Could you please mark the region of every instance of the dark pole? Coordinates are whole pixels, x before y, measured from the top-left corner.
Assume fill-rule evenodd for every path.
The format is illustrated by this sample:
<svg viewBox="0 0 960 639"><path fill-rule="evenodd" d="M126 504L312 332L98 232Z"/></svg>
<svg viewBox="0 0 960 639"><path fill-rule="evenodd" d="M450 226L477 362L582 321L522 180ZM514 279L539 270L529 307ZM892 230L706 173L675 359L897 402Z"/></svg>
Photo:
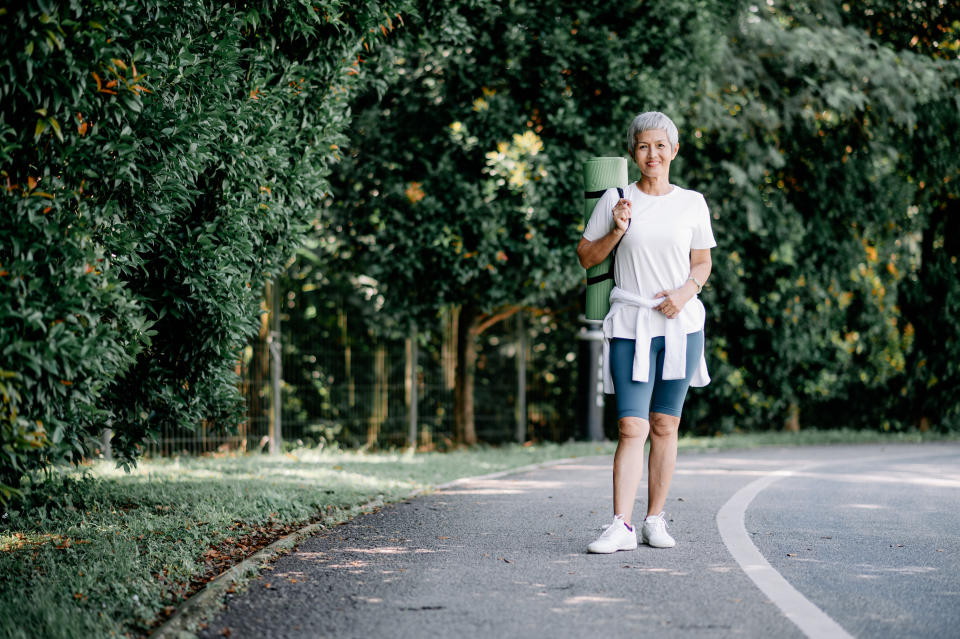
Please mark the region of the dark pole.
<svg viewBox="0 0 960 639"><path fill-rule="evenodd" d="M409 386L408 429L408 445L411 450L416 450L418 423L418 382L417 378L418 346L417 324L413 323L408 340L407 363L407 382Z"/></svg>
<svg viewBox="0 0 960 639"><path fill-rule="evenodd" d="M271 366L272 416L270 427L269 454L280 454L282 444L282 367L282 361L280 317L281 304L280 299L280 288L278 282L271 282L270 298L272 329L269 335L269 349Z"/></svg>
<svg viewBox="0 0 960 639"><path fill-rule="evenodd" d="M580 431L589 441L604 441L603 417L604 397L603 393L601 361L603 337L602 320L589 320L581 315L580 320L582 324L579 334L577 414Z"/></svg>
<svg viewBox="0 0 960 639"><path fill-rule="evenodd" d="M523 318L523 312L519 311L516 316L516 334L517 342L516 346L517 398L515 408L516 438L517 442L522 443L527 440L527 396L526 383L527 355L526 330Z"/></svg>

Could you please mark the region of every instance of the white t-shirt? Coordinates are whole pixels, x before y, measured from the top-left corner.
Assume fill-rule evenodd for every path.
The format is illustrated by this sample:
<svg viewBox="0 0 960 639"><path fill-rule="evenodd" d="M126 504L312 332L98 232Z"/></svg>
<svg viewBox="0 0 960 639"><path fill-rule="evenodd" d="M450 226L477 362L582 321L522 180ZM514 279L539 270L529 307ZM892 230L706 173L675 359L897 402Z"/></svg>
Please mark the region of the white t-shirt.
<svg viewBox="0 0 960 639"><path fill-rule="evenodd" d="M617 250L614 272L616 285L630 293L651 299L663 291L681 288L690 276L690 249L710 249L717 245L712 232L709 210L702 194L675 186L667 195L654 196L643 193L634 182L624 188L624 197L631 201L631 223ZM608 189L597 203L582 236L589 241L595 241L607 235L614 226L612 210L620 197L615 189ZM678 317L687 332L696 332L704 326L705 310L699 300L693 299L685 306ZM613 337L633 338L636 333L636 314L619 312L613 319ZM664 335L665 315L654 311L649 319L652 336Z"/></svg>

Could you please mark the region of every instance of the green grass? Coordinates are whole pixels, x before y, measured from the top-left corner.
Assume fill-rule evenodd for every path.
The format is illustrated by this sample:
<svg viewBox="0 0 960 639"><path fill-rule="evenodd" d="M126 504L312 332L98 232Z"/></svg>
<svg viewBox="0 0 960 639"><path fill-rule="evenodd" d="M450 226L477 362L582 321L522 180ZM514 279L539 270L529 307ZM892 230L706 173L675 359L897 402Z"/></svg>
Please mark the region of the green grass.
<svg viewBox="0 0 960 639"><path fill-rule="evenodd" d="M51 638L139 636L165 617L183 597L242 556L309 521L335 522L356 514L359 506L372 500L395 501L421 490L462 477L493 472L564 457L612 454L614 443L579 443L484 447L446 453L375 453L299 451L276 457L258 456L145 460L129 475L104 462L76 471L58 472L0 519L0 638ZM796 434L774 433L681 439L681 448L686 451L739 448L772 445L922 441L946 438L928 434L890 435L844 431L807 431Z"/></svg>

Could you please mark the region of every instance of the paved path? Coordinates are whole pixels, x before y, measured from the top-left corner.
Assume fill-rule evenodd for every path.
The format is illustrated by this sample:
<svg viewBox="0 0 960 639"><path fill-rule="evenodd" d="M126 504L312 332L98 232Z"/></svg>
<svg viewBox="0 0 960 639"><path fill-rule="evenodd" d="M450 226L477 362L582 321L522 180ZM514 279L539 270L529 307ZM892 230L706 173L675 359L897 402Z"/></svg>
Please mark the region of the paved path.
<svg viewBox="0 0 960 639"><path fill-rule="evenodd" d="M545 636L558 639L655 633L657 637L892 637L960 637L960 444L771 449L681 455L667 507L669 529L679 544L673 550L641 549L602 556L585 554L585 547L610 519L610 458L590 458L502 478L470 481L437 493L387 507L308 540L228 602L227 608L209 623L203 637L260 638L302 637L469 638ZM725 519L739 505L744 515Z"/></svg>

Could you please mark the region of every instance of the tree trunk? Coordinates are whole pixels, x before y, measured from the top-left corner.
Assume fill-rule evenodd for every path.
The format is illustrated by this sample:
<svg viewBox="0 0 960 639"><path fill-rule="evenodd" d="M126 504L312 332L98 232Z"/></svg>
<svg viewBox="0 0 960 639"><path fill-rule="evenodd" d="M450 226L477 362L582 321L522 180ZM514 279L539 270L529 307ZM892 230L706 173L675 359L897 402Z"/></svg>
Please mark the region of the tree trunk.
<svg viewBox="0 0 960 639"><path fill-rule="evenodd" d="M477 355L477 339L485 330L521 310L519 306L504 307L490 314L486 314L471 306L464 306L459 309L457 320L457 352L455 402L455 436L457 443L469 445L477 443L474 414L474 383Z"/></svg>
<svg viewBox="0 0 960 639"><path fill-rule="evenodd" d="M265 403L265 387L269 378L270 366L270 357L268 339L270 330L268 301L271 294L271 285L269 281L265 286L263 298L260 305L260 325L256 340L253 345L251 359L246 365L244 395L247 401L247 419L242 432L243 437L257 437L266 433L269 423L268 407Z"/></svg>
<svg viewBox="0 0 960 639"><path fill-rule="evenodd" d="M443 335L441 349L441 359L443 387L446 391L453 391L456 386L456 364L458 353L457 347L458 335L458 322L460 310L459 305L444 310L442 316L443 320Z"/></svg>
<svg viewBox="0 0 960 639"><path fill-rule="evenodd" d="M784 429L789 432L800 432L799 407L796 403L790 403L788 416L784 424Z"/></svg>
<svg viewBox="0 0 960 639"><path fill-rule="evenodd" d="M472 445L477 443L474 414L474 385L475 367L477 355L476 342L479 315L473 307L465 306L460 309L457 325L457 353L455 399L455 439L458 444Z"/></svg>
<svg viewBox="0 0 960 639"><path fill-rule="evenodd" d="M377 345L374 355L374 386L372 400L371 413L368 424L367 440L364 448L371 448L377 444L380 431L387 416L388 404L388 381L386 359L386 347L382 343Z"/></svg>

